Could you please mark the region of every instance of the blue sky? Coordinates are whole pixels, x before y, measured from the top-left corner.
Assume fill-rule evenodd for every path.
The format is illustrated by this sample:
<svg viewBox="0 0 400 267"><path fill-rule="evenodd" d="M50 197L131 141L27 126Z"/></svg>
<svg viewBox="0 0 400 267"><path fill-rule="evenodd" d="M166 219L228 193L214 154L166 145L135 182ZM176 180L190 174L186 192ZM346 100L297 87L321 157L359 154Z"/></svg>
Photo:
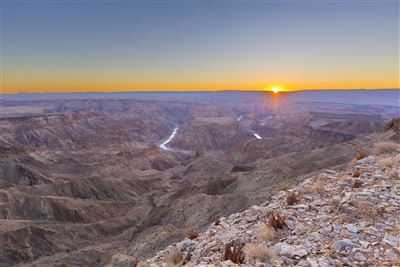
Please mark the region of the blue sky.
<svg viewBox="0 0 400 267"><path fill-rule="evenodd" d="M399 1L362 2L358 1L341 2L335 1L288 1L284 2L258 1L193 1L189 2L177 1L134 2L130 1L77 2L55 1L16 1L3 2L2 18L3 26L3 67L5 92L32 91L103 91L140 90L263 89L278 85L291 90L321 88L364 88L399 87Z"/></svg>

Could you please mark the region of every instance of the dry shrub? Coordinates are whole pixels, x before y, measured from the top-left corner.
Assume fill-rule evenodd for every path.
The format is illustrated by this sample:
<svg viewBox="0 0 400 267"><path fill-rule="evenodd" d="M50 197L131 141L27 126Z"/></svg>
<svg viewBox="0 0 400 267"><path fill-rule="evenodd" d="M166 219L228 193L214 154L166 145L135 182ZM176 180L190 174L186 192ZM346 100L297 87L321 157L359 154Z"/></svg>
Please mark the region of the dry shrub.
<svg viewBox="0 0 400 267"><path fill-rule="evenodd" d="M378 163L383 166L386 167L391 167L389 168L393 167L394 163L395 163L394 159L390 158L382 158L378 160Z"/></svg>
<svg viewBox="0 0 400 267"><path fill-rule="evenodd" d="M357 214L363 218L372 219L370 220L375 221L381 217L380 211L373 205L367 201L358 201L354 200L352 201L351 202L352 206L354 206L357 213ZM353 217L355 216L350 216Z"/></svg>
<svg viewBox="0 0 400 267"><path fill-rule="evenodd" d="M337 176L336 179L340 179L338 180L343 179L348 179L349 177L349 175L347 174L341 174Z"/></svg>
<svg viewBox="0 0 400 267"><path fill-rule="evenodd" d="M183 261L183 257L182 253L176 248L172 248L165 257L165 262L172 265L177 265Z"/></svg>
<svg viewBox="0 0 400 267"><path fill-rule="evenodd" d="M277 233L274 228L273 228L269 226L264 223L261 223L255 230L255 235L258 240L262 241L266 241L273 240L277 237Z"/></svg>
<svg viewBox="0 0 400 267"><path fill-rule="evenodd" d="M388 154L400 153L400 144L393 142L380 142L373 145L373 152L375 155Z"/></svg>
<svg viewBox="0 0 400 267"><path fill-rule="evenodd" d="M140 262L136 259L134 259L131 263L131 267L137 267L139 263Z"/></svg>
<svg viewBox="0 0 400 267"><path fill-rule="evenodd" d="M267 221L265 223L267 227L270 227L274 229L274 230L281 229L286 225L285 221L285 217L284 216L279 214L280 213L274 213L276 214L271 214Z"/></svg>
<svg viewBox="0 0 400 267"><path fill-rule="evenodd" d="M352 188L360 188L362 186L362 182L358 179L354 179L356 180L353 180L350 186Z"/></svg>
<svg viewBox="0 0 400 267"><path fill-rule="evenodd" d="M369 153L366 151L361 151L356 155L356 159L359 160L360 160L369 156Z"/></svg>
<svg viewBox="0 0 400 267"><path fill-rule="evenodd" d="M360 177L361 174L359 170L356 170L354 171L352 176L356 178Z"/></svg>
<svg viewBox="0 0 400 267"><path fill-rule="evenodd" d="M316 180L316 181L313 186L313 190L317 192L321 193L325 191L325 186L324 182L320 179Z"/></svg>
<svg viewBox="0 0 400 267"><path fill-rule="evenodd" d="M187 237L191 240L193 240L199 237L199 233L198 231L194 229L190 229L187 233Z"/></svg>
<svg viewBox="0 0 400 267"><path fill-rule="evenodd" d="M395 170L393 170L389 172L388 175L390 179L394 180L398 180L400 177L399 172Z"/></svg>
<svg viewBox="0 0 400 267"><path fill-rule="evenodd" d="M286 199L286 204L290 206L291 205L295 204L295 203L299 202L299 198L298 194L297 194L294 192L293 192L289 194Z"/></svg>
<svg viewBox="0 0 400 267"><path fill-rule="evenodd" d="M218 215L215 217L214 224L216 226L220 225L220 216Z"/></svg>
<svg viewBox="0 0 400 267"><path fill-rule="evenodd" d="M255 260L257 259L262 262L269 262L272 258L276 256L276 254L274 250L268 247L264 244L258 243L259 244L249 243L251 244L246 244L246 245L243 249L247 259Z"/></svg>
<svg viewBox="0 0 400 267"><path fill-rule="evenodd" d="M287 182L281 182L277 184L276 185L275 187L277 191L284 191L292 188L292 184L286 181Z"/></svg>
<svg viewBox="0 0 400 267"><path fill-rule="evenodd" d="M242 243L240 239L236 239L235 241L231 241L231 242L225 245L225 247L222 261L230 260L234 263L239 264L244 263L245 257L243 250L243 248L245 245L246 244Z"/></svg>

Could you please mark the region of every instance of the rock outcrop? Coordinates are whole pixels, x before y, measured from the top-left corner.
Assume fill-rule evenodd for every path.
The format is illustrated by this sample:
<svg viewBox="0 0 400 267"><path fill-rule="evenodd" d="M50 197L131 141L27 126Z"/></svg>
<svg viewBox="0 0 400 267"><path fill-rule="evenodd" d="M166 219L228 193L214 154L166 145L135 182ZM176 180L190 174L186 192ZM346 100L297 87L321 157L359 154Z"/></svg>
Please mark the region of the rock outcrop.
<svg viewBox="0 0 400 267"><path fill-rule="evenodd" d="M290 190L278 192L261 205L252 207L244 212L220 218L193 240L187 239L171 245L151 258L141 262L138 266L299 266L323 267L328 266L398 266L400 257L400 166L399 145L393 142L392 153L383 154L377 149L376 154L353 162L346 171L341 172L325 170L305 180ZM236 263L223 258L224 250L236 241L244 244L242 262ZM285 219L281 229L274 230L271 226L271 217L278 214ZM113 257L107 266L116 266L123 257L127 263L134 258L121 254ZM171 262L171 254L180 252L182 261L178 263Z"/></svg>

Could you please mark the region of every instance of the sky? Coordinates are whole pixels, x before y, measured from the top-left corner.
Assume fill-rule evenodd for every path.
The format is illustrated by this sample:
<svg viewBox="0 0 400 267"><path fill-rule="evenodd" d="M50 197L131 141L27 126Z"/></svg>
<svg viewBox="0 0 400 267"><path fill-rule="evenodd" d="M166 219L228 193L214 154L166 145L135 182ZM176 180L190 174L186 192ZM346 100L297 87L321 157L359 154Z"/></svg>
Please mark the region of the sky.
<svg viewBox="0 0 400 267"><path fill-rule="evenodd" d="M3 93L34 92L108 91L185 90L268 90L277 86L285 90L377 88L399 88L399 1L294 1L227 1L223 0L209 1L131 1L127 0L119 1L106 0L102 1L20 0L1 0L1 17L2 79L1 88Z"/></svg>

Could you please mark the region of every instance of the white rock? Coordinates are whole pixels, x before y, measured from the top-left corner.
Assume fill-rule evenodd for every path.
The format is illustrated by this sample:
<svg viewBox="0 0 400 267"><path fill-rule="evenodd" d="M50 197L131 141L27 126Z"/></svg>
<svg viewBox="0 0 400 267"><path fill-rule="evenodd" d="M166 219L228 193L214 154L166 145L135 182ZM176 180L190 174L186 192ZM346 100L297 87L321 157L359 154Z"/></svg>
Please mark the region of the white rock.
<svg viewBox="0 0 400 267"><path fill-rule="evenodd" d="M358 233L359 229L355 226L352 224L347 224L346 227L347 230L352 233Z"/></svg>
<svg viewBox="0 0 400 267"><path fill-rule="evenodd" d="M329 262L327 260L320 258L319 260L318 258L318 263L320 267L329 267Z"/></svg>
<svg viewBox="0 0 400 267"><path fill-rule="evenodd" d="M360 252L358 252L356 253L354 258L359 261L363 262L366 261L366 257Z"/></svg>

